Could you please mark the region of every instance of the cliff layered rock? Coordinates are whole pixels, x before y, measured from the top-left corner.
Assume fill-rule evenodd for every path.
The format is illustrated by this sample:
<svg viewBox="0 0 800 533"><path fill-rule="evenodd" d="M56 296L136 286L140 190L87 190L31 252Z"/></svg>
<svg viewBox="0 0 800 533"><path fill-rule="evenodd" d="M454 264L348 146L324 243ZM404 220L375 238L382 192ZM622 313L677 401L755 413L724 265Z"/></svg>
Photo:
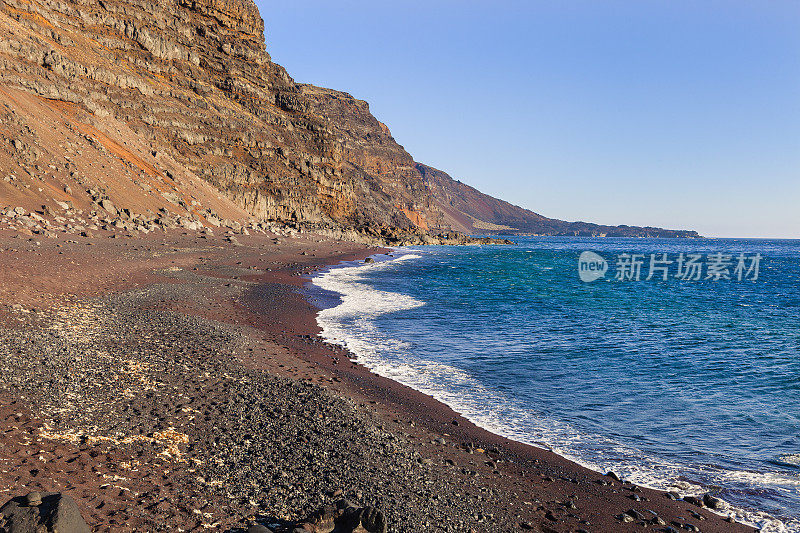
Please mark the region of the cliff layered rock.
<svg viewBox="0 0 800 533"><path fill-rule="evenodd" d="M301 92L283 68L271 62L264 45L263 23L251 1L181 0L175 2L10 0L0 3L0 77L2 173L10 179L0 182L0 196L35 205L52 198L86 204L89 188L102 188L116 205L139 204L201 214L204 207L267 220L351 224L361 217L355 202L358 184L342 171L341 150L320 120L308 113ZM189 192L183 182L197 188L213 187L210 199ZM151 194L161 198L140 200Z"/></svg>
<svg viewBox="0 0 800 533"><path fill-rule="evenodd" d="M271 61L264 38L264 24L252 0L100 0L1 0L0 5L0 208L18 205L30 211L59 201L90 211L102 200L150 220L161 210L204 225L211 218L314 226L339 234L380 240L389 235L401 241L453 230L470 233L514 231L557 232L565 229L556 222L484 195L418 163L395 141L387 127L370 114L368 103L341 92L296 83L281 66Z"/></svg>

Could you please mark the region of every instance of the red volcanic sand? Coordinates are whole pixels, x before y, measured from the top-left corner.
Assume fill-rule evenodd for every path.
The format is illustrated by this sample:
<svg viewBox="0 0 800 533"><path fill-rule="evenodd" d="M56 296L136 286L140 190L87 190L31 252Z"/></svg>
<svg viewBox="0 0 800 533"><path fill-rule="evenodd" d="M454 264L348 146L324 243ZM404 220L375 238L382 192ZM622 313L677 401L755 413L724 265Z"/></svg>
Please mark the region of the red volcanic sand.
<svg viewBox="0 0 800 533"><path fill-rule="evenodd" d="M746 532L754 529L728 522L706 509L667 498L663 492L633 486L583 468L551 452L504 439L475 426L444 405L423 394L375 374L350 361L346 351L320 341L315 309L298 290L314 270L344 260L360 259L383 250L306 236L276 242L265 236L236 236L242 245L237 247L219 237L200 238L195 233L161 233L135 238L77 238L75 243L49 239L31 240L0 232L0 320L13 328L12 305L38 309L57 308L67 295L96 296L157 283L192 283L165 278L158 270L168 268L193 269L205 275L258 282L240 290L236 298L227 293L203 295L216 303L210 306L192 298L164 302L165 308L222 322L251 337L258 348L240 359L246 368L313 383L353 400L360 408L377 414L387 431L403 437L427 462L451 469L453 483L478 478L482 486L501 495L495 513L518 525L520 530L615 532L655 530L691 522L704 532ZM31 489L68 491L77 500L87 520L96 530L121 531L146 530L148 522L129 491L114 490L113 483L119 464L129 460L124 450L38 437L45 421L27 409L25 399L0 395L0 484L5 500ZM144 464L131 485L138 494L157 493L164 507L178 501L174 513L183 530L203 529L203 521L182 499L192 475L189 464L175 462L167 474ZM203 498L214 513L226 510L228 518L216 524L216 530L239 525L253 509L237 511L217 495L192 493L190 498ZM614 517L629 510L656 512L667 526L622 521ZM233 276L227 268L234 267L239 274ZM254 273L241 275L242 268Z"/></svg>

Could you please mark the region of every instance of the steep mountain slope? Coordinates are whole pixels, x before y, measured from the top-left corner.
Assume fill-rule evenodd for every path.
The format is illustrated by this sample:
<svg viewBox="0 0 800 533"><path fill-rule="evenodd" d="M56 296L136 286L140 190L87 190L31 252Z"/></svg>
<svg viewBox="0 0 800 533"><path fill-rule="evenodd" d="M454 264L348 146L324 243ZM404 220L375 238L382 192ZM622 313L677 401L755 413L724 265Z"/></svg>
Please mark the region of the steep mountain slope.
<svg viewBox="0 0 800 533"><path fill-rule="evenodd" d="M371 115L368 103L343 92L300 84L301 93L309 100L310 109L323 120L342 146L345 165L363 174L365 180L371 180L381 192L397 198L409 190L416 203L411 204L413 211L405 213L418 224L433 228L445 228L469 234L518 234L652 237L697 237L697 232L625 226L606 226L582 222L569 222L548 218L531 211L492 197L454 179L444 172L416 162L392 136L388 127Z"/></svg>
<svg viewBox="0 0 800 533"><path fill-rule="evenodd" d="M695 238L699 237L696 231L686 230L670 230L652 227L618 226L601 225L583 222L569 222L545 217L534 212L484 194L470 186L455 180L444 172L416 162L415 167L421 174L431 196L437 200L451 225L460 231L467 233L490 233L580 236L651 237L674 237Z"/></svg>
<svg viewBox="0 0 800 533"><path fill-rule="evenodd" d="M520 231L549 227L535 215L459 186L416 162L369 112L369 105L344 93L295 83L282 66L272 63L263 36L264 25L252 0L168 0L160 3L147 0L1 0L0 5L0 206L21 206L29 210L58 201L91 211L104 200L150 221L159 210L205 225L209 219L262 220L313 226L364 238L411 240L424 233L457 230L474 233L512 227Z"/></svg>
<svg viewBox="0 0 800 533"><path fill-rule="evenodd" d="M14 178L0 182L0 199L15 198L32 205L55 199L73 201L76 205L89 203L89 189L99 189L117 205L151 209L168 203L171 210L200 214L207 208L260 219L370 228L393 227L414 228L414 220L415 190L382 192L371 176L344 162L342 148L321 119L308 112L308 104L285 70L272 62L264 47L263 23L251 1L185 0L162 2L106 0L102 2L81 1L10 0L0 3L0 102L3 106L1 172ZM140 201L142 183L153 189L152 179L174 185L181 200ZM223 193L223 199L191 198L172 177L178 175L198 188L207 182ZM100 157L86 145L96 145L106 157ZM61 152L73 148L71 162ZM47 124L37 124L45 114Z"/></svg>

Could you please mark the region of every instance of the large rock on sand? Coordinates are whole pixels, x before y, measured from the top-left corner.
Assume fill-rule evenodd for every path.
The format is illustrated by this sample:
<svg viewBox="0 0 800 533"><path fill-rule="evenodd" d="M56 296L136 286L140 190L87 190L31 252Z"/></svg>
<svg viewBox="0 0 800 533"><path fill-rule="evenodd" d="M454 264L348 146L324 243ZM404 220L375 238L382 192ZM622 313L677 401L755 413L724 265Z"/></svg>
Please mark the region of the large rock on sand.
<svg viewBox="0 0 800 533"><path fill-rule="evenodd" d="M0 510L0 531L11 533L90 533L90 529L82 517L76 503L70 496L60 493L45 493L31 492L27 496L14 498L6 503Z"/></svg>
<svg viewBox="0 0 800 533"><path fill-rule="evenodd" d="M384 514L376 508L370 507L359 508L351 504L346 500L341 500L334 505L323 507L303 521L294 531L298 533L387 533L387 524Z"/></svg>

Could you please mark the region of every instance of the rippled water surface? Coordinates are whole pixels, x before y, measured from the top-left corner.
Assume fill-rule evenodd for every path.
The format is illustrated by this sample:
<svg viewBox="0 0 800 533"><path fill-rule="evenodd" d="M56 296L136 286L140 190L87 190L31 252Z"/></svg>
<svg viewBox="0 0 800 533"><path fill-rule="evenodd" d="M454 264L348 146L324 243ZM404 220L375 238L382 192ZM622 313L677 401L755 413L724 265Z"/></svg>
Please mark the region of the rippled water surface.
<svg viewBox="0 0 800 533"><path fill-rule="evenodd" d="M613 469L630 480L661 488L674 487L687 494L713 490L736 506L738 515L771 531L800 531L800 241L543 238L517 238L517 246L404 248L374 264L336 267L315 278L314 285L340 294L341 301L318 315L324 338L348 346L368 368L439 398L481 426L506 436L552 449L597 470ZM651 252L676 260L680 253L713 254L719 252L733 255L732 280L645 280ZM610 262L610 272L597 282L585 283L578 278L578 255L585 250L595 251ZM645 256L642 281L615 281L615 262L621 253L639 253ZM763 255L758 279L737 280L733 270L739 253Z"/></svg>

